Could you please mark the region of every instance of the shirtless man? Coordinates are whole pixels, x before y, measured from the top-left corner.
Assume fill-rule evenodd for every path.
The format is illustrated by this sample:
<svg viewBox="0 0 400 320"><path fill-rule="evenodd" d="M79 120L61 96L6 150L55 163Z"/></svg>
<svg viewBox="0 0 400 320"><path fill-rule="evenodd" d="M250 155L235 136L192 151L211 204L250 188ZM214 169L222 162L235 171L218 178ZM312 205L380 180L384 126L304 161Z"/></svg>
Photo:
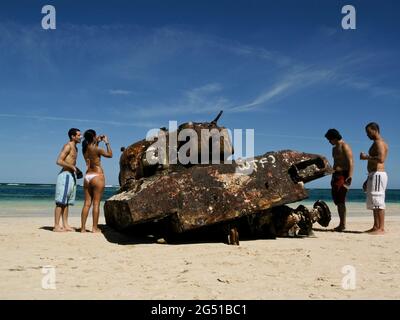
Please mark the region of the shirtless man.
<svg viewBox="0 0 400 320"><path fill-rule="evenodd" d="M79 170L76 168L77 150L77 145L81 140L81 134L79 129L71 128L68 132L68 134L70 141L64 145L56 163L63 168L58 175L56 187L56 191L55 200L56 204L55 213L55 221L53 231L57 232L74 231L74 229L68 225L68 206L74 204L76 192L76 174ZM60 226L60 218L62 215L63 226Z"/></svg>
<svg viewBox="0 0 400 320"><path fill-rule="evenodd" d="M332 193L332 197L335 204L337 206L340 219L339 225L333 230L341 232L345 230L346 226L346 207L345 202L348 189L351 185L354 167L353 155L350 147L342 138L341 134L335 129L329 129L325 135L327 139L333 146L332 153L334 161L334 165L333 167L334 171L331 182Z"/></svg>
<svg viewBox="0 0 400 320"><path fill-rule="evenodd" d="M367 209L373 210L374 220L373 228L365 232L376 235L377 234L384 234L385 199L385 192L387 185L388 178L386 173L384 164L388 154L388 146L381 136L379 125L373 122L366 125L366 132L369 139L374 140L368 154L362 152L360 155L360 160L368 160L368 177L363 186L364 191L367 193Z"/></svg>

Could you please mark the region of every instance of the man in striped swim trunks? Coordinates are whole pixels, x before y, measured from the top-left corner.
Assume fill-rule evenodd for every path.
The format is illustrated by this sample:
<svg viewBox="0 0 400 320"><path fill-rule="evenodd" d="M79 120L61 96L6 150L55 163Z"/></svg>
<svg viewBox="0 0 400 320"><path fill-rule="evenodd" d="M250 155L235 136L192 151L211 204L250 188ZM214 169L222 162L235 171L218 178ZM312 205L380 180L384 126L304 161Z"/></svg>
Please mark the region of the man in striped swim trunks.
<svg viewBox="0 0 400 320"><path fill-rule="evenodd" d="M359 158L362 160L368 160L368 178L364 183L363 188L367 195L367 209L373 210L374 218L374 224L372 228L366 232L376 235L379 234L384 234L385 201L385 193L388 181L388 177L385 171L385 166L384 164L388 154L388 146L381 136L379 125L373 122L366 125L366 133L369 138L374 141L369 151L369 154L361 153Z"/></svg>
<svg viewBox="0 0 400 320"><path fill-rule="evenodd" d="M56 204L55 213L55 221L53 231L57 232L74 231L74 229L68 225L68 209L69 205L74 205L76 190L76 174L78 169L76 167L77 151L77 144L81 142L81 134L79 129L71 128L68 132L68 134L70 141L64 145L62 150L57 159L57 165L62 167L57 179L55 199ZM60 226L60 219L62 216L63 226Z"/></svg>

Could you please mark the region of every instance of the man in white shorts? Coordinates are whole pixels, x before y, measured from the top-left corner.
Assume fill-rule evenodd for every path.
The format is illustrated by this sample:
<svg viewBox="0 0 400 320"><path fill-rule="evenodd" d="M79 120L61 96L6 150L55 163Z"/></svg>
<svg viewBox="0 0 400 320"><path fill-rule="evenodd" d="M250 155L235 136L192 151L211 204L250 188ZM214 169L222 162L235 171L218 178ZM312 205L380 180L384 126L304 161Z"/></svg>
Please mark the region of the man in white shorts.
<svg viewBox="0 0 400 320"><path fill-rule="evenodd" d="M384 164L388 154L388 146L381 136L379 125L373 122L366 125L366 133L369 138L374 141L370 149L368 155L362 152L360 155L360 160L368 160L368 178L364 183L363 188L367 195L367 209L373 210L374 218L374 224L372 228L366 232L376 235L377 234L384 234L385 199L385 195L388 179L385 169L385 165Z"/></svg>

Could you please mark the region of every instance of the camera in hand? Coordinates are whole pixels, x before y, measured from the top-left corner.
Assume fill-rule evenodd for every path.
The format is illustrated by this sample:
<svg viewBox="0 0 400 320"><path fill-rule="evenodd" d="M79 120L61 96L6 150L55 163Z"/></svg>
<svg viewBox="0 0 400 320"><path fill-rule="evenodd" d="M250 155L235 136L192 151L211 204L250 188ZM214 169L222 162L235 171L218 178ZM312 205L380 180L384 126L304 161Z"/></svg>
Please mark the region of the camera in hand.
<svg viewBox="0 0 400 320"><path fill-rule="evenodd" d="M81 170L78 168L76 168L76 175L77 179L79 179L83 178L83 174Z"/></svg>

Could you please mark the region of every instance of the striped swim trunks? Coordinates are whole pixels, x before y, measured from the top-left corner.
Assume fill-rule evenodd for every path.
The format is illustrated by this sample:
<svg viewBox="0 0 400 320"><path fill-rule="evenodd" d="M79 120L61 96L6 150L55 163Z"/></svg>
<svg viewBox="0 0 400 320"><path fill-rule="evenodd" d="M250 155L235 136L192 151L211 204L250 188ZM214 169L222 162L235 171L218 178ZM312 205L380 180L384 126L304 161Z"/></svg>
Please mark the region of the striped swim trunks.
<svg viewBox="0 0 400 320"><path fill-rule="evenodd" d="M55 198L56 205L63 206L74 205L76 194L76 180L75 175L68 171L61 171L58 176L57 180Z"/></svg>

